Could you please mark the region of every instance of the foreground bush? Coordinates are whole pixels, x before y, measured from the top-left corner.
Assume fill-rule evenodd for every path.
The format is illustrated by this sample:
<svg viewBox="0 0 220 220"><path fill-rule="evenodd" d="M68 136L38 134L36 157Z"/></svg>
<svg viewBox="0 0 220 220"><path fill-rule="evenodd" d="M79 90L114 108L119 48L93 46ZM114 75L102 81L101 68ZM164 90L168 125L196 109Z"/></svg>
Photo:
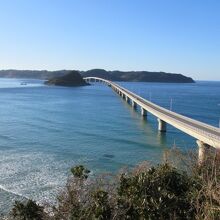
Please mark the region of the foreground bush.
<svg viewBox="0 0 220 220"><path fill-rule="evenodd" d="M195 216L195 209L192 205L192 202L194 199L192 192L200 189L200 187L193 178L189 177L186 173L183 173L179 171L167 164L164 164L157 167L153 167L146 171L133 175L127 176L124 174L121 176L118 191L118 204L121 210L125 212L122 218L137 219L141 218L144 219L168 219L181 218L190 219Z"/></svg>
<svg viewBox="0 0 220 220"><path fill-rule="evenodd" d="M164 219L208 219L220 220L220 167L219 161L214 158L210 158L205 164L198 166L197 163L192 163L193 159L190 158L190 166L184 158L182 162L181 168L187 167L187 169L179 169L171 163L166 162L160 165L151 167L147 166L139 166L131 172L124 172L117 178L107 176L100 178L89 178L90 171L82 166L78 166L71 169L73 176L69 179L65 188L62 193L58 196L58 205L54 207L50 217L45 215L41 207L33 204L23 206L17 203L12 212L16 217L23 216L19 219L28 219L75 220L100 219L98 220L117 219L135 219L147 219L151 220ZM180 163L182 158L178 158Z"/></svg>
<svg viewBox="0 0 220 220"><path fill-rule="evenodd" d="M43 220L45 216L44 214L43 207L42 207L38 205L33 201L31 200L27 200L29 201L23 202L16 201L13 208L11 212L11 217L15 220Z"/></svg>

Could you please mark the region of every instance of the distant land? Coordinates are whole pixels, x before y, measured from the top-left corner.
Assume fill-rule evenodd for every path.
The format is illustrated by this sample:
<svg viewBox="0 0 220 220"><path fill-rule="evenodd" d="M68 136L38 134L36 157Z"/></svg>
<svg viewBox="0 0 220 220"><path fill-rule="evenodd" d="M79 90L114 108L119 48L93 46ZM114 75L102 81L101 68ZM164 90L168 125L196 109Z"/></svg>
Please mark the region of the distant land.
<svg viewBox="0 0 220 220"><path fill-rule="evenodd" d="M161 72L141 71L107 71L103 69L91 69L93 70L83 71L79 71L82 76L85 77L90 76L94 76L103 78L114 81L118 81L139 82L153 82L176 83L193 83L195 82L192 78L185 76L181 74ZM9 78L21 78L38 79L42 79L47 80L54 77L60 77L65 75L70 72L70 70L66 70L52 71L43 70L39 71L40 70L0 70L0 77Z"/></svg>
<svg viewBox="0 0 220 220"><path fill-rule="evenodd" d="M45 82L46 85L50 85L63 86L73 87L78 86L83 86L90 85L84 81L82 77L78 71L71 71L64 76L54 77L46 81Z"/></svg>
<svg viewBox="0 0 220 220"><path fill-rule="evenodd" d="M193 83L195 82L192 78L184 76L185 75L179 74L160 72L138 71L130 71L126 72L120 71L108 71L101 69L92 69L94 70L89 70L81 73L83 77L89 77L87 76L99 77L113 81L119 81L140 82L157 82L178 83Z"/></svg>

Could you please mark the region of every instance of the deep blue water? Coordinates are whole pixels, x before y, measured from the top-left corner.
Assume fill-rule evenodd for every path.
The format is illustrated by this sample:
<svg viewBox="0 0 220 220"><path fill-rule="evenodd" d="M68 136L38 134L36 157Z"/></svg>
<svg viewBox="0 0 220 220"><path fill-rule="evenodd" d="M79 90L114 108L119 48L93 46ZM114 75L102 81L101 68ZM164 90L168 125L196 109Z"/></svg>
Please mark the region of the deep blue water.
<svg viewBox="0 0 220 220"><path fill-rule="evenodd" d="M164 150L175 145L181 148L196 148L195 140L170 126L166 135L158 133L156 118L150 115L147 120L143 120L139 112L134 110L114 92L110 88L100 84L90 86L74 88L54 87L44 86L42 81L33 80L0 79L0 207L0 211L12 201L14 194L20 195L40 201L54 199L58 189L64 185L69 174L70 167L79 164L86 165L93 173L108 172L115 172L119 169L126 166L132 167L144 160L148 160L154 163L160 162ZM172 98L172 109L179 113L213 125L217 127L219 122L220 112L220 82L198 82L194 84L134 83L120 83L121 85L154 102L168 108ZM20 85L23 80L28 85Z"/></svg>

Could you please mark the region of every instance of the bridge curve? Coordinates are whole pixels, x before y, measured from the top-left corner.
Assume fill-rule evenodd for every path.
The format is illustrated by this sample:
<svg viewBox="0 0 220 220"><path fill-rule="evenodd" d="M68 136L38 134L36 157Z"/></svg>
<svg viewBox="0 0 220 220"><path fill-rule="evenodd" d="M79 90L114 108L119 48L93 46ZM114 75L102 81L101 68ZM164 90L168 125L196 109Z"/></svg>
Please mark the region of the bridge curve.
<svg viewBox="0 0 220 220"><path fill-rule="evenodd" d="M125 101L130 101L133 107L140 106L142 115L146 116L148 112L149 112L158 118L158 131L166 131L166 123L167 123L187 134L197 139L197 143L199 147L199 160L203 160L205 152L205 147L211 146L219 150L220 150L220 128L215 127L210 125L190 118L174 112L164 108L149 101L126 89L119 85L109 80L97 77L87 77L83 78L88 82L93 81L103 82L109 86L121 96L127 100Z"/></svg>

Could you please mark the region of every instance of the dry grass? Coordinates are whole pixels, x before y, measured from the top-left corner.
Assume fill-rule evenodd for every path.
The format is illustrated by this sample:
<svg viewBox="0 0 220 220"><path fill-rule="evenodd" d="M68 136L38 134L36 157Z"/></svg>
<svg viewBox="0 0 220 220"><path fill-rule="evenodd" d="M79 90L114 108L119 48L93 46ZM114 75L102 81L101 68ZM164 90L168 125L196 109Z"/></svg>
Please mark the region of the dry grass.
<svg viewBox="0 0 220 220"><path fill-rule="evenodd" d="M195 208L196 206L196 218L194 219L201 220L201 219L208 220L220 220L220 157L219 152L217 152L212 148L207 149L206 152L205 161L200 165L198 162L197 152L193 151L182 152L182 151L175 147L168 151L164 152L164 161L171 164L179 169L185 170L188 174L197 178L200 185L201 189L197 194Z"/></svg>

